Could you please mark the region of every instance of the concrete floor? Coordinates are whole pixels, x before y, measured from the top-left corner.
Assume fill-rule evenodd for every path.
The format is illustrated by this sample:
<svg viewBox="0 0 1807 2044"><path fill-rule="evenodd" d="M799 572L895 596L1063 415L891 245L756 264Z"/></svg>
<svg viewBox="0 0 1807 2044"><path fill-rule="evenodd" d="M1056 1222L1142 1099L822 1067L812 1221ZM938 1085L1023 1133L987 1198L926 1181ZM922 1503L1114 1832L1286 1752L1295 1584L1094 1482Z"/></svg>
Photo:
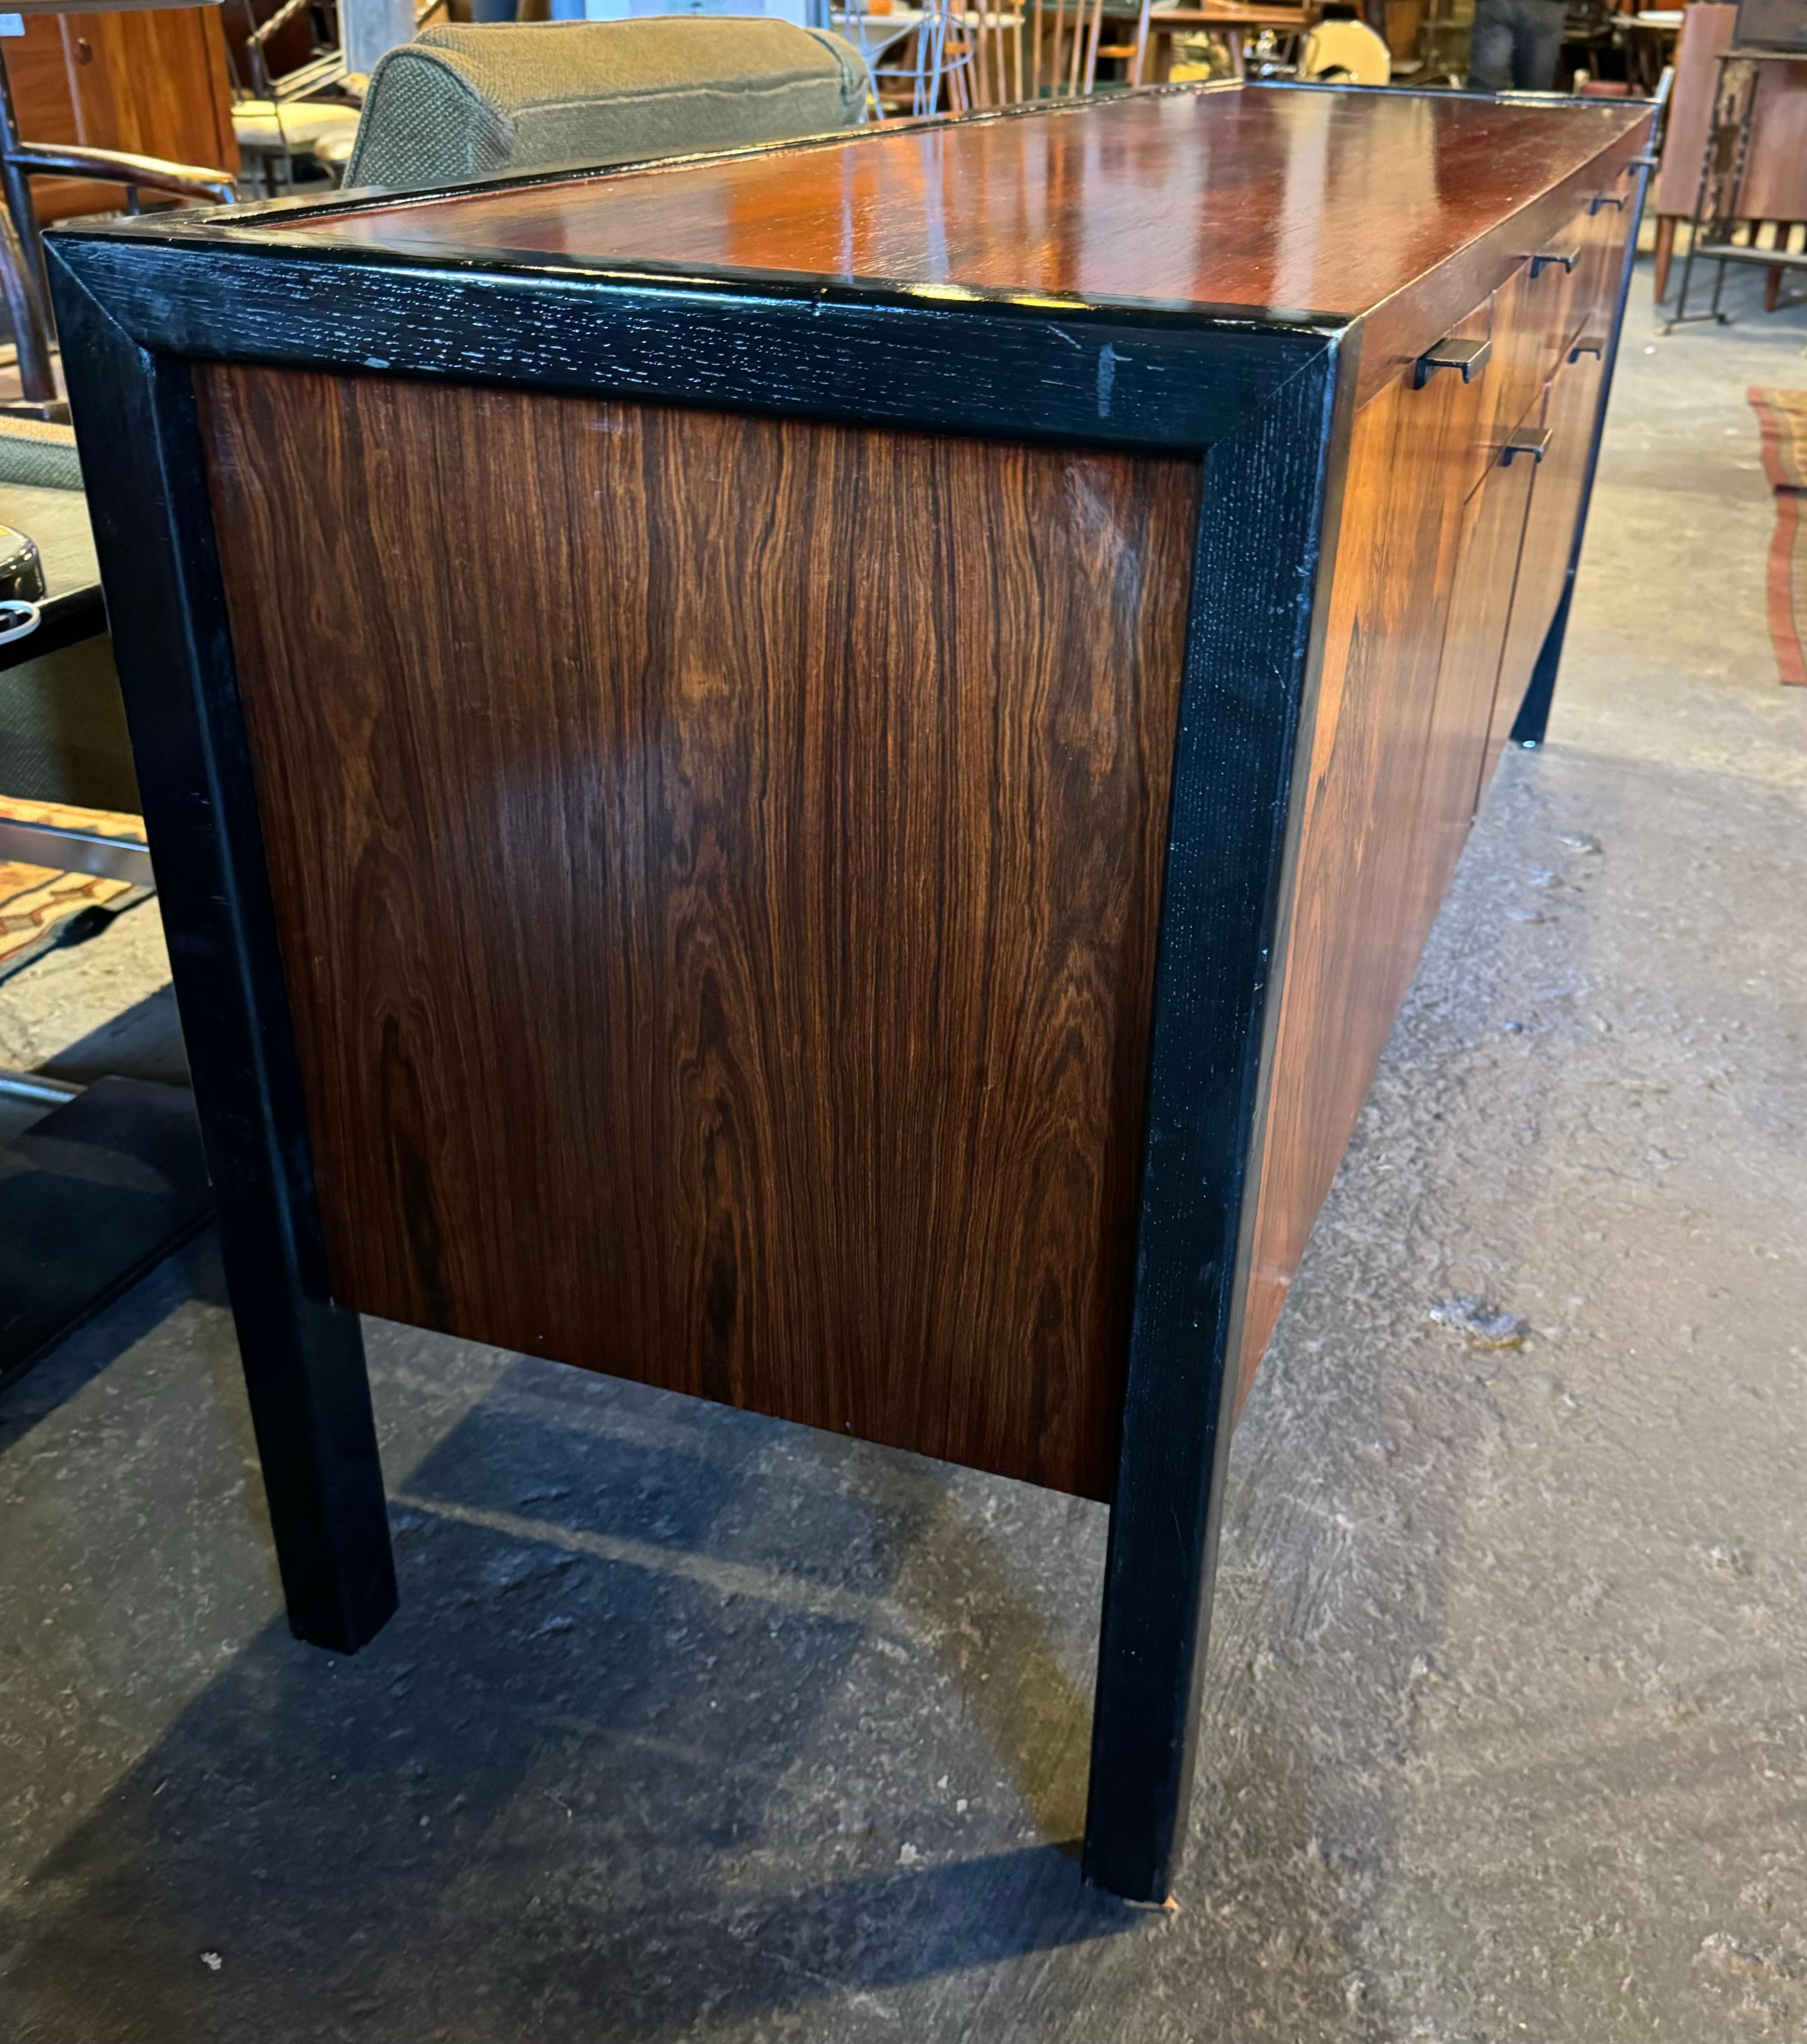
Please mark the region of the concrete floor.
<svg viewBox="0 0 1807 2044"><path fill-rule="evenodd" d="M1189 1863L1176 1913L1123 1912L1080 1891L1068 1848L1080 1827L1104 1512L1022 1487L375 1324L369 1339L397 1537L402 1613L355 1662L299 1647L282 1626L229 1322L206 1243L160 1273L0 1400L0 2034L10 2039L1801 2039L1807 2032L1807 1464L1806 694L1778 690L1762 620L1770 510L1745 384L1807 384L1807 312L1756 317L1751 279L1734 280L1740 324L1657 339L1639 279L1551 745L1508 762L1480 824L1235 1444ZM114 1062L171 1055L152 910L0 988L0 1062L41 1062L125 1012ZM1482 1346L1442 1304L1467 1297L1529 1323L1521 1348Z"/></svg>

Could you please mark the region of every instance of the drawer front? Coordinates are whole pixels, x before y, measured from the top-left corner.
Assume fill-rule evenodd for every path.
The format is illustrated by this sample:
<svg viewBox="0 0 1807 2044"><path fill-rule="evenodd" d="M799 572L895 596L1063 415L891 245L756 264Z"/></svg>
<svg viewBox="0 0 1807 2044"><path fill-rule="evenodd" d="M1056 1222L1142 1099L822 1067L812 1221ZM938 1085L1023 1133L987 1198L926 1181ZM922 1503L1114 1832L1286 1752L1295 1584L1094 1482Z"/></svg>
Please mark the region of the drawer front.
<svg viewBox="0 0 1807 2044"><path fill-rule="evenodd" d="M1610 332L1623 267L1625 245L1632 221L1632 194L1629 180L1621 179L1607 187L1592 202L1594 209L1583 215L1579 231L1582 258L1571 280L1567 311L1564 354L1579 340L1594 338L1603 344Z"/></svg>
<svg viewBox="0 0 1807 2044"><path fill-rule="evenodd" d="M1544 377L1537 359L1515 342L1513 306L1507 302L1519 280L1514 279L1461 321L1421 362L1419 373L1443 355L1453 359L1464 345L1484 343L1488 351L1483 366L1473 371L1468 387L1453 394L1450 425L1464 436L1460 455L1464 495L1479 486L1496 462L1506 438L1541 399ZM1437 381L1455 383L1456 371L1438 368L1433 372Z"/></svg>
<svg viewBox="0 0 1807 2044"><path fill-rule="evenodd" d="M1516 458L1509 464L1494 461L1483 484L1465 504L1461 550L1457 559L1427 747L1419 827L1427 929L1443 897L1467 837L1481 785L1537 464Z"/></svg>
<svg viewBox="0 0 1807 2044"><path fill-rule="evenodd" d="M1452 327L1442 344L1484 340L1489 351L1484 368L1474 374L1479 393L1469 405L1475 428L1465 486L1471 490L1487 475L1514 432L1527 425L1544 402L1547 387L1579 344L1595 342L1602 351L1610 332L1631 219L1631 190L1623 173L1582 201L1559 230L1529 253L1515 272L1471 313Z"/></svg>
<svg viewBox="0 0 1807 2044"><path fill-rule="evenodd" d="M1579 214L1530 256L1501 292L1506 337L1504 352L1514 374L1530 386L1534 397L1561 362L1574 315L1577 278L1585 268L1586 246L1583 218ZM1567 268L1559 258L1574 257L1574 268Z"/></svg>
<svg viewBox="0 0 1807 2044"><path fill-rule="evenodd" d="M1503 399L1497 417L1508 428L1522 423L1544 384L1563 365L1578 339L1606 336L1610 330L1631 217L1631 194L1623 177L1592 193L1496 294L1494 355L1510 397Z"/></svg>
<svg viewBox="0 0 1807 2044"><path fill-rule="evenodd" d="M1502 750L1562 595L1584 488L1604 372L1601 359L1586 355L1574 363L1565 362L1549 385L1538 418L1548 436L1544 458L1537 464L1483 766L1483 790Z"/></svg>

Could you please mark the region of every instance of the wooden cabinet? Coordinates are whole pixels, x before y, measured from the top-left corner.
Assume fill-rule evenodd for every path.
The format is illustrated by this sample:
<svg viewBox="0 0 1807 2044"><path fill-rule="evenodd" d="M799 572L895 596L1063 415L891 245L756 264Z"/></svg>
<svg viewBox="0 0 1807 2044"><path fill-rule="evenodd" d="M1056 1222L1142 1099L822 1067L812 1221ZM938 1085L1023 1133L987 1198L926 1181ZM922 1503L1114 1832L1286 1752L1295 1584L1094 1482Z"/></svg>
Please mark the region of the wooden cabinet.
<svg viewBox="0 0 1807 2044"><path fill-rule="evenodd" d="M355 1312L373 1311L1111 1500L1087 1872L1120 1894L1164 1897L1182 1831L1226 1443L1456 861L1484 764L1560 601L1600 413L1603 365L1567 344L1614 306L1648 110L1249 85L892 129L679 165L53 236L58 309L292 1623L303 1637L351 1650L384 1622L395 1596ZM475 574L440 544L480 504L493 545ZM1606 253L1570 267L1534 259L1585 233Z"/></svg>
<svg viewBox="0 0 1807 2044"><path fill-rule="evenodd" d="M239 159L231 121L231 94L219 8L205 6L23 17L23 36L6 42L4 55L20 133L29 141L111 148L236 174ZM33 180L34 205L44 222L119 207L119 186L71 179L45 178Z"/></svg>

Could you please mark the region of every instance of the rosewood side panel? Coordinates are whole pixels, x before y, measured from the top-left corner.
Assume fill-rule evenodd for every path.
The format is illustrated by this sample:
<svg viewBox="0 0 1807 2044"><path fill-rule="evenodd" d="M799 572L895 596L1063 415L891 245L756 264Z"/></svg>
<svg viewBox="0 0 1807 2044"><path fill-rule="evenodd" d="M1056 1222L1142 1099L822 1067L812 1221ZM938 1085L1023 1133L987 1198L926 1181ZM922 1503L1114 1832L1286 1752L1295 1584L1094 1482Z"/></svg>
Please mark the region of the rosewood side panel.
<svg viewBox="0 0 1807 2044"><path fill-rule="evenodd" d="M1199 475L1198 463L247 367L197 372L227 593L310 1115L336 1297L359 1308L1095 1496L1111 1494L1127 1338L1156 923ZM439 538L480 502L494 544L481 569Z"/></svg>

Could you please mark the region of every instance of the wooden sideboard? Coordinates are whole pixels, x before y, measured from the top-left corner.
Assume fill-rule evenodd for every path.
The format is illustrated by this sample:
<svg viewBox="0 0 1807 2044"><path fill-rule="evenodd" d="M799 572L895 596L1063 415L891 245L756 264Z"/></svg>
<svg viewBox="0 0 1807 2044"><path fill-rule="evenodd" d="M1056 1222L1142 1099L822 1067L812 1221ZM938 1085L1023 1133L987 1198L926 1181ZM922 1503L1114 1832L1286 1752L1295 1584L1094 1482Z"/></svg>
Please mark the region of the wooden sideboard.
<svg viewBox="0 0 1807 2044"><path fill-rule="evenodd" d="M1184 1826L1227 1441L1501 746L1537 740L1558 655L1646 171L1648 108L1303 87L1207 86L883 130L704 160L412 197L182 215L52 239L59 316L291 1621L301 1637L351 1650L386 1619L396 1596L356 1313L379 1313L1111 1501L1086 1871L1122 1896L1164 1899Z"/></svg>

